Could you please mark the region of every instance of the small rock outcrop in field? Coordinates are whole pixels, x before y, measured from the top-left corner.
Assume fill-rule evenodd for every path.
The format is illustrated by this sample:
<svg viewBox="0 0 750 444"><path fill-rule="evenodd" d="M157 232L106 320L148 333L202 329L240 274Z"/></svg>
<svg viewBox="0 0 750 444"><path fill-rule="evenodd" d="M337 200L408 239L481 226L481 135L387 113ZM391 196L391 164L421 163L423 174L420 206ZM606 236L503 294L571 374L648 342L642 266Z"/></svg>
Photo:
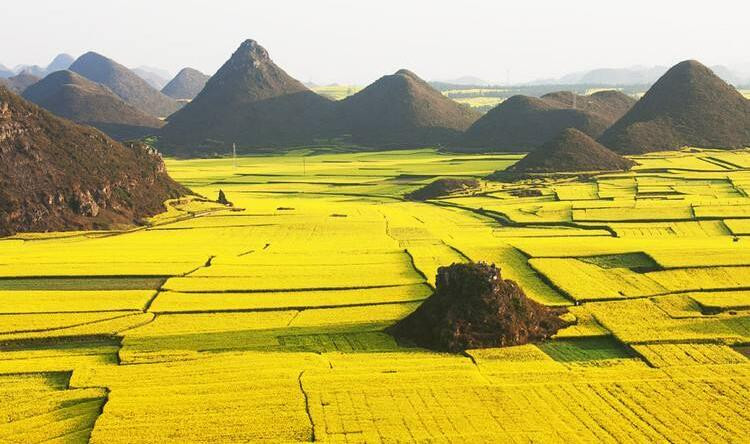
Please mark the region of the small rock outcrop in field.
<svg viewBox="0 0 750 444"><path fill-rule="evenodd" d="M693 59L677 64L661 77L631 109L599 138L599 142L617 152L633 154L665 150L673 150L688 146L706 148L741 148L750 145L750 102L707 67Z"/></svg>
<svg viewBox="0 0 750 444"><path fill-rule="evenodd" d="M407 194L404 197L409 200L422 201L449 195L456 192L469 190L478 188L481 184L477 179L467 178L441 178L425 186Z"/></svg>
<svg viewBox="0 0 750 444"><path fill-rule="evenodd" d="M217 202L224 205L231 206L232 204L227 198L224 192L220 189L218 193Z"/></svg>
<svg viewBox="0 0 750 444"><path fill-rule="evenodd" d="M437 269L436 292L413 313L390 328L388 332L401 341L439 351L459 352L467 349L510 346L546 340L568 323L558 317L559 312L529 299L514 281L502 279L499 269L492 265L480 263L455 264Z"/></svg>

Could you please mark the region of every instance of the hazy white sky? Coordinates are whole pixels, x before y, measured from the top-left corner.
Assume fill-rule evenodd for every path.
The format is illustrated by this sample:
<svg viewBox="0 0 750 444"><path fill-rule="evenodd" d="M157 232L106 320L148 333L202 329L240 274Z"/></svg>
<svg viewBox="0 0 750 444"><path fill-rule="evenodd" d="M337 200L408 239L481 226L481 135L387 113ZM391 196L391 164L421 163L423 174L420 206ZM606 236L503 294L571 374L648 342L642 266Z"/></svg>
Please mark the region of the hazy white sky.
<svg viewBox="0 0 750 444"><path fill-rule="evenodd" d="M519 82L598 67L624 67L634 65L668 65L692 57L710 65L721 64L750 71L750 1L637 0L621 1L557 0L492 1L466 0L383 0L371 1L343 0L160 0L32 0L17 2L3 0L0 10L4 25L0 28L0 63L11 67L17 64L47 64L56 53L67 52L75 56L92 49L131 67L146 65L160 67L173 72L188 65L212 75L244 39L253 38L268 49L273 59L291 74L302 81L364 83L405 66L428 80L473 75L489 80Z"/></svg>

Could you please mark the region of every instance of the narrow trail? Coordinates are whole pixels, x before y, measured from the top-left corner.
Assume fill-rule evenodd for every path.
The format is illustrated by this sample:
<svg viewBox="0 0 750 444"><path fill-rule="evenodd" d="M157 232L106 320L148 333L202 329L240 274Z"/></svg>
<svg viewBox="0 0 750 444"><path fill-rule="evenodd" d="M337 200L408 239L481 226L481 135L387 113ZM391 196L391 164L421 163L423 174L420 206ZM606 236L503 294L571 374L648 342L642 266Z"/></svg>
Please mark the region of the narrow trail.
<svg viewBox="0 0 750 444"><path fill-rule="evenodd" d="M298 381L299 387L304 399L305 407L305 411L309 421L311 429L310 442L316 441L315 424L313 420L310 408L310 402L309 397L307 393L304 388L302 380L305 370L303 370L298 377Z"/></svg>

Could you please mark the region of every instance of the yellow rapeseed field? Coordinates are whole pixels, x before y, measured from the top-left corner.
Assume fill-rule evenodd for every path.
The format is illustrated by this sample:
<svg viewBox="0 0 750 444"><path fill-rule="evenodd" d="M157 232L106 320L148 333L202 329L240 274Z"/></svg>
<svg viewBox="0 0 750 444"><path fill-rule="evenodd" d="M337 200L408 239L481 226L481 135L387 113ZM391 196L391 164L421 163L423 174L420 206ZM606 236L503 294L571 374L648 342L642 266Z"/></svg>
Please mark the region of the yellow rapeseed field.
<svg viewBox="0 0 750 444"><path fill-rule="evenodd" d="M750 360L750 171L750 151L689 150L633 156L638 165L631 172L602 174L580 179L573 176L537 178L510 184L481 181L480 188L424 202L407 202L402 196L440 177L485 177L518 161L519 154L457 155L427 149L386 152L338 153L307 149L278 155L166 161L171 175L200 195L166 202L165 212L130 230L26 234L0 239L0 442L369 442L745 442L750 424ZM496 263L505 279L515 279L528 296L547 305L566 307L570 326L542 344L442 354L398 344L383 330L416 309L431 294L438 267L468 260ZM230 208L213 202L221 189L233 204Z"/></svg>

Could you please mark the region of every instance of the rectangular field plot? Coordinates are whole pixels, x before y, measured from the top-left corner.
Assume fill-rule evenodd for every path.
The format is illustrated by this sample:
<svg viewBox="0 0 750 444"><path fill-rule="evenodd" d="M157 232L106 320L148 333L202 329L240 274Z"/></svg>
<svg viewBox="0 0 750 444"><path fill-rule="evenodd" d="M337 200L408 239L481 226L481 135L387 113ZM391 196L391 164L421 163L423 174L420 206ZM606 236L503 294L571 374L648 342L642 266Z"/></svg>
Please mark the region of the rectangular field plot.
<svg viewBox="0 0 750 444"><path fill-rule="evenodd" d="M635 356L620 343L610 336L605 336L601 337L568 339L561 339L545 342L538 347L555 360L561 362L583 362L607 360L620 359L629 359Z"/></svg>
<svg viewBox="0 0 750 444"><path fill-rule="evenodd" d="M677 222L659 222L637 223L608 223L607 225L615 231L619 237L652 238L668 238L703 237L726 236L731 234L722 221L679 221Z"/></svg>
<svg viewBox="0 0 750 444"><path fill-rule="evenodd" d="M604 268L577 259L553 258L533 258L528 261L532 268L544 276L550 282L571 298L579 302L599 300L639 297L664 293L667 291L666 287L649 277L650 273L643 274L635 272L627 268Z"/></svg>
<svg viewBox="0 0 750 444"><path fill-rule="evenodd" d="M693 342L706 343L733 344L745 342L750 339L750 316L746 315L729 318L702 317L692 318L674 318L661 309L658 305L647 299L636 299L626 301L589 303L587 307L599 323L621 341L629 344L638 343Z"/></svg>
<svg viewBox="0 0 750 444"><path fill-rule="evenodd" d="M53 277L57 276L70 277L122 276L149 277L157 277L183 274L199 266L201 262L178 263L161 262L145 263L133 263L99 262L77 263L73 262L65 263L35 263L25 262L16 264L0 265L0 278L11 277Z"/></svg>
<svg viewBox="0 0 750 444"><path fill-rule="evenodd" d="M38 332L75 327L110 320L124 316L135 314L140 312L132 311L134 312L80 312L72 315L68 312L50 313L4 314L0 314L0 334L10 333L33 332Z"/></svg>
<svg viewBox="0 0 750 444"><path fill-rule="evenodd" d="M748 359L728 346L716 344L644 344L640 345L634 345L631 347L651 365L655 367L689 366L708 365L745 364L750 363Z"/></svg>
<svg viewBox="0 0 750 444"><path fill-rule="evenodd" d="M694 218L691 207L685 205L676 207L672 206L657 209L645 207L594 208L582 209L574 209L572 212L572 220L580 222L634 221L669 221L690 220Z"/></svg>
<svg viewBox="0 0 750 444"><path fill-rule="evenodd" d="M278 292L256 293L195 293L163 292L159 294L149 309L154 313L177 312L240 311L263 310L282 310L293 309L298 310L307 308L378 304L387 303L420 301L425 299L433 292L426 284L417 284L382 288L318 291Z"/></svg>
<svg viewBox="0 0 750 444"><path fill-rule="evenodd" d="M22 346L26 344L45 343L59 344L84 338L103 336L112 336L120 334L125 331L147 324L154 319L154 315L150 313L134 312L108 312L113 317L105 317L98 319L92 319L84 323L74 323L70 325L61 325L57 327L45 329L26 329L0 334L0 343L3 347ZM70 317L78 314L69 313ZM29 321L36 322L39 320Z"/></svg>
<svg viewBox="0 0 750 444"><path fill-rule="evenodd" d="M155 294L155 290L118 290L116 291L0 291L0 313L41 313L64 312L88 312L142 310Z"/></svg>
<svg viewBox="0 0 750 444"><path fill-rule="evenodd" d="M290 327L312 327L346 325L354 325L359 324L363 325L382 324L383 327L402 319L414 311L420 305L419 301L409 303L387 304L359 307L351 307L316 309L305 310L300 312L289 324Z"/></svg>
<svg viewBox="0 0 750 444"><path fill-rule="evenodd" d="M160 277L141 278L127 277L81 277L47 278L42 277L38 278L8 278L0 279L0 291L91 291L95 290L100 291L131 290L155 290L160 287L166 278Z"/></svg>
<svg viewBox="0 0 750 444"><path fill-rule="evenodd" d="M727 226L731 233L738 236L743 235L750 235L750 219L726 219L722 222Z"/></svg>
<svg viewBox="0 0 750 444"><path fill-rule="evenodd" d="M187 292L222 292L302 290L307 289L361 288L416 284L424 281L409 263L391 263L387 264L336 266L317 266L313 264L307 266L291 267L219 265L200 269L187 277L170 278L162 287L167 290Z"/></svg>
<svg viewBox="0 0 750 444"><path fill-rule="evenodd" d="M78 368L95 368L118 364L117 354L120 346L118 338L102 337L90 337L70 338L63 341L53 342L35 342L0 344L0 374L7 374L65 372L70 372Z"/></svg>
<svg viewBox="0 0 750 444"><path fill-rule="evenodd" d="M705 312L714 313L736 310L750 310L750 291L732 291L728 292L710 292L690 293L686 295L696 302Z"/></svg>

